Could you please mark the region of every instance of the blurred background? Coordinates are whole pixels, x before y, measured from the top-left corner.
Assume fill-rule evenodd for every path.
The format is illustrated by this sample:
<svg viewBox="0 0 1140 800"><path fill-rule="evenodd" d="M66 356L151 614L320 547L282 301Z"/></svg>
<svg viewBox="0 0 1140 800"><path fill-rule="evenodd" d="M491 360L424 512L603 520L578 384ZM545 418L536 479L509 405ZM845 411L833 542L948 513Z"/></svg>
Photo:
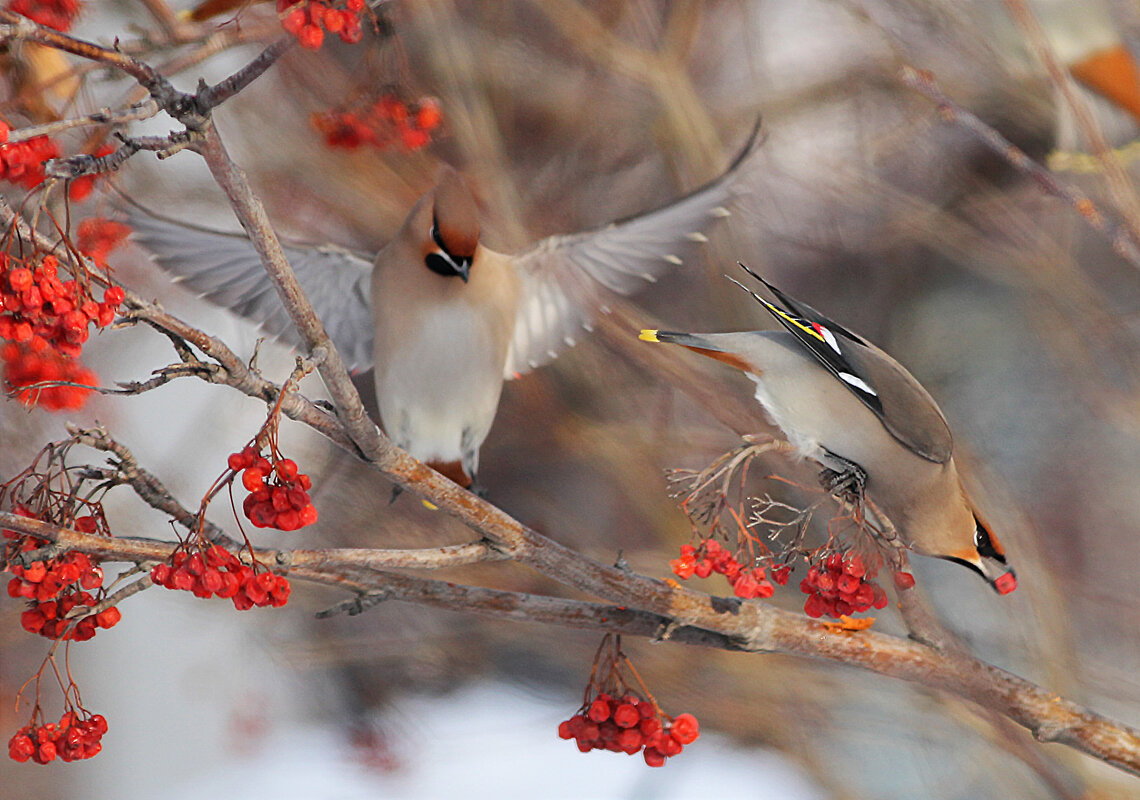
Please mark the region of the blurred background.
<svg viewBox="0 0 1140 800"><path fill-rule="evenodd" d="M1140 279L1105 237L898 81L901 66L932 70L946 93L1119 219L1136 200L1132 183L1112 197L1088 133L1098 129L1131 172L1132 115L1066 76L1129 42L1139 9L1131 2L1028 3L1042 35L1026 35L1020 2L911 0L497 1L420 0L379 5L383 35L293 52L217 114L220 130L285 234L373 251L393 233L443 161L462 169L478 192L486 245L515 252L546 235L584 230L661 205L720 173L761 115L767 137L745 206L712 239L705 255L638 295L554 363L506 386L495 426L482 451L480 479L497 505L553 538L607 563L622 555L636 571L662 577L692 529L669 495L666 470L703 467L740 439L639 355L638 327L725 331L770 326L766 314L721 276L738 260L893 354L931 390L948 418L972 489L1019 571L1020 590L1002 599L963 568L916 557L912 568L943 619L979 656L1127 724L1140 725L1140 596L1135 579L1140 469ZM221 793L274 798L471 797L1106 798L1140 796L1136 780L1058 745L1037 745L960 700L850 669L775 655L743 655L627 640L624 647L666 711L697 714L703 738L659 771L618 754L581 754L555 730L578 706L599 636L388 602L360 616L313 619L341 595L298 585L288 608L245 612L154 588L123 603L123 622L70 654L85 703L110 721L102 754L88 762L42 767L0 761L0 797L191 798ZM93 398L83 410L60 415L0 404L2 476L14 474L69 421L104 424L190 507L264 420L264 405L220 388L183 380L136 398ZM469 541L469 531L407 497L389 506L389 485L296 424L282 423L282 446L313 478L320 520L315 529L254 539L275 546L415 547ZM309 116L386 94L414 103L436 97L444 119L427 147L330 149ZM192 221L236 230L236 222L197 156L185 152L163 163L140 153L115 180L135 200ZM227 76L259 51L255 43L215 53L206 37L277 35L272 3L229 11L191 27L178 46L142 36L141 56L180 65L180 89ZM249 357L258 331L171 284L132 246L111 258L121 281ZM103 331L85 351L104 384L139 378L174 359L167 342L148 330ZM10 732L26 722L10 701L47 649L20 629L18 603L7 602L0 617L0 726ZM73 32L107 41L158 29L144 2L87 3ZM448 572L446 579L531 592L560 592L551 580L501 563ZM115 533L168 538L169 524L120 489L106 508ZM700 385L731 403L752 393L738 374L676 354ZM91 74L71 110L123 103L132 87L113 75ZM288 349L267 342L257 360L269 380L284 380L292 363ZM7 119L31 119L25 84L9 69ZM1034 48L1043 40L1066 71L1050 78ZM797 577L770 602L798 610ZM780 475L812 480L807 466L773 462ZM1091 130L1062 96L1065 85L1089 111ZM163 135L173 123L160 117L130 131ZM73 213L109 213L109 203L95 198ZM232 514L216 503L212 519L232 529ZM903 630L889 608L875 628Z"/></svg>

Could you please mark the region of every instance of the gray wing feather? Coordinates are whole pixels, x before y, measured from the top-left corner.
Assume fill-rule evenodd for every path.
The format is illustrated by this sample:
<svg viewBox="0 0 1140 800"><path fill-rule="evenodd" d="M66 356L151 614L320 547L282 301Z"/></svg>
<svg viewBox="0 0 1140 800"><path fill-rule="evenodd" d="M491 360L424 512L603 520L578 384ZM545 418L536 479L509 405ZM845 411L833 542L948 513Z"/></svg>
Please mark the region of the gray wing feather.
<svg viewBox="0 0 1140 800"><path fill-rule="evenodd" d="M627 296L662 274L694 258L706 239L706 231L727 215L740 196L748 193L748 182L740 179L759 141L759 124L739 156L721 177L666 207L589 232L547 238L515 260L520 272L521 293L515 328L504 375L511 379L552 360L563 347L571 343L583 328L588 329L597 308L603 302L603 290Z"/></svg>
<svg viewBox="0 0 1140 800"><path fill-rule="evenodd" d="M301 341L250 240L242 234L231 234L163 220L134 211L129 216L133 239L149 251L157 264L180 282L209 300L259 324L266 333L297 348ZM330 245L316 247L285 245L283 249L301 286L349 369L356 371L367 369L372 364L373 332L370 297L371 261L353 252Z"/></svg>

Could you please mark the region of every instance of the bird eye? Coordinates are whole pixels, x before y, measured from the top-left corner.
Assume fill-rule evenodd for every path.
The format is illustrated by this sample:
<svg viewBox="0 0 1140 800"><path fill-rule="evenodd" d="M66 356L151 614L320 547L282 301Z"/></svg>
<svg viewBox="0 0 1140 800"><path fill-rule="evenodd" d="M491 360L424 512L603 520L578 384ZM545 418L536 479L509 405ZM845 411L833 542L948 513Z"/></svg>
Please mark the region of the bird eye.
<svg viewBox="0 0 1140 800"><path fill-rule="evenodd" d="M1002 563L1006 562L1005 556L995 547L991 535L985 525L975 517L975 528L974 543L978 552L981 556L995 559Z"/></svg>

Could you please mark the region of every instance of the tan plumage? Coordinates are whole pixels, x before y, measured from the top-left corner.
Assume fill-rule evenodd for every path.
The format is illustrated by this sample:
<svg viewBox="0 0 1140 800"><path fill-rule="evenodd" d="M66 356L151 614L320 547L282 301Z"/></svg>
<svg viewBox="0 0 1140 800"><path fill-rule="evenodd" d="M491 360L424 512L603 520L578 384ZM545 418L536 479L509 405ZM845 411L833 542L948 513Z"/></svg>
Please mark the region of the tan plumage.
<svg viewBox="0 0 1140 800"><path fill-rule="evenodd" d="M374 365L379 409L386 431L396 442L464 486L478 467L478 447L489 433L502 388L504 367L514 331L521 284L511 258L478 244L478 221L474 202L457 172L445 167L435 189L419 200L393 241L376 256L371 281L372 310L375 329ZM470 259L469 278L441 275L424 268L425 258L440 248L427 233L435 226L446 250L458 259Z"/></svg>
<svg viewBox="0 0 1140 800"><path fill-rule="evenodd" d="M695 255L713 224L730 215L730 207L749 189L742 177L758 139L758 125L741 154L722 177L661 209L593 231L544 239L521 255L496 253L480 244L477 206L463 178L452 168L442 167L435 187L418 200L394 238L372 260L333 246L284 248L293 270L345 361L355 370L374 365L381 422L395 442L464 486L470 483L478 466L478 450L491 428L504 379L513 379L549 361L590 326L608 291L628 294ZM296 334L248 239L157 219L152 215L132 214L135 236L165 269L212 300L260 323L271 334L295 343Z"/></svg>
<svg viewBox="0 0 1140 800"><path fill-rule="evenodd" d="M882 350L764 282L775 296L780 306L752 293L781 323L785 330L700 334L644 330L642 339L678 344L743 369L756 384L756 398L801 456L812 459L836 473L859 476L867 496L894 523L905 544L920 554L950 559L973 568L1004 595L1016 588L1016 579L1006 560L1001 544L978 515L961 482L953 456L952 436L936 403L911 374Z"/></svg>

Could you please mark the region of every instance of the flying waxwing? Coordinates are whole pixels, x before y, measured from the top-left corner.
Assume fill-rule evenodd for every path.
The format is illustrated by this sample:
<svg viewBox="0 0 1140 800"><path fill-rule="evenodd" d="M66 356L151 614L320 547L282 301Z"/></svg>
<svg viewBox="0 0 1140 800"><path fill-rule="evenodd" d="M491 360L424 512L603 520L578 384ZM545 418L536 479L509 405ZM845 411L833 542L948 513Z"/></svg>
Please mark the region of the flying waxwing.
<svg viewBox="0 0 1140 800"><path fill-rule="evenodd" d="M1017 585L1014 571L1008 567L1003 547L974 508L963 487L952 454L952 438L943 415L930 395L905 368L876 346L787 295L744 267L774 295L778 306L742 286L779 321L784 330L701 334L645 330L640 336L644 341L674 343L743 370L756 384L756 400L801 456L823 465L832 485L858 486L895 525L903 542L917 553L955 561L980 573L1001 595L1014 591Z"/></svg>
<svg viewBox="0 0 1140 800"><path fill-rule="evenodd" d="M477 205L465 181L453 168L442 167L436 186L418 200L394 238L372 260L334 246L284 248L301 285L346 364L356 372L374 366L380 416L384 429L399 446L464 487L471 486L478 466L479 449L491 428L504 382L552 360L564 346L569 346L603 306L605 290L625 295L696 254L708 231L747 190L741 174L760 137L758 123L741 153L720 178L660 209L589 232L545 238L523 254L505 255L480 244ZM259 323L268 333L296 345L300 341L248 238L131 212L135 237L175 279L215 302Z"/></svg>

